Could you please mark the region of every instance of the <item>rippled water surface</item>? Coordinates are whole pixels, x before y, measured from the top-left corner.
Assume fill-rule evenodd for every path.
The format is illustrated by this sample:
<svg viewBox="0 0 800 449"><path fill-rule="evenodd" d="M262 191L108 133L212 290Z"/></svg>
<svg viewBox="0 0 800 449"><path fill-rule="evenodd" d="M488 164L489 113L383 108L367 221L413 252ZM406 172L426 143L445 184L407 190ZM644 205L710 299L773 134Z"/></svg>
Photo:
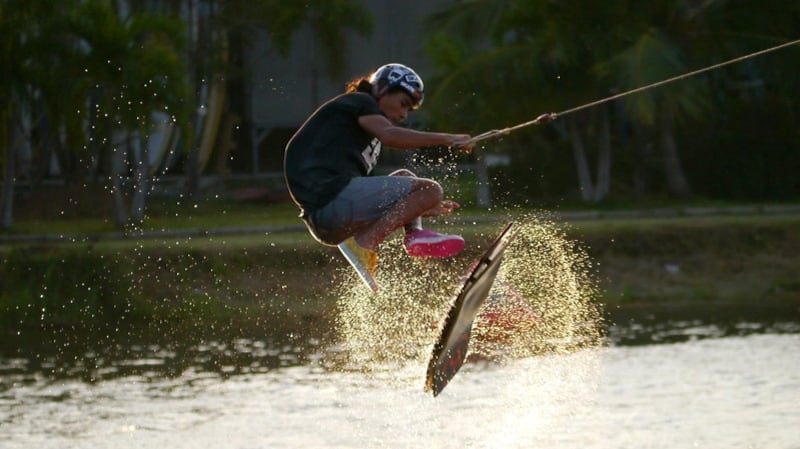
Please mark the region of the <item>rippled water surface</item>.
<svg viewBox="0 0 800 449"><path fill-rule="evenodd" d="M796 448L800 446L800 324L795 307L730 309L724 314L684 307L653 310L630 308L615 313L608 346L562 355L539 356L496 363L468 363L443 393L435 399L422 392L425 366L417 362L372 368L369 372L336 365L337 351L312 336L278 341L242 338L198 341L179 346L156 342L97 344L49 354L41 347L31 347L35 354L9 346L7 335L0 360L0 448L187 448L208 447L243 448L446 448L455 447L494 448L585 447L592 448Z"/></svg>

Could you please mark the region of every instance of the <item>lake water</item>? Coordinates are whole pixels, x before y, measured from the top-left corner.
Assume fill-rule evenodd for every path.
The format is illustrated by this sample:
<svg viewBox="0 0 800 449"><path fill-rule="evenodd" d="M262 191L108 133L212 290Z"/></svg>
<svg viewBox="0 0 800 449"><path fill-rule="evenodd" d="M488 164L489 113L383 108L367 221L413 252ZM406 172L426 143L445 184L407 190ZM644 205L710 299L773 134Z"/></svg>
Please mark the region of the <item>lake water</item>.
<svg viewBox="0 0 800 449"><path fill-rule="evenodd" d="M0 350L0 449L35 448L333 448L540 448L565 447L598 448L800 448L800 315L797 306L704 306L629 307L612 310L608 345L566 354L467 364L437 399L422 392L425 365L418 362L374 366L368 371L331 364L339 349L325 345L319 335L299 334L285 340L250 338L238 335L210 340L201 335L177 344L155 338L79 340L65 337L32 338L5 329Z"/></svg>

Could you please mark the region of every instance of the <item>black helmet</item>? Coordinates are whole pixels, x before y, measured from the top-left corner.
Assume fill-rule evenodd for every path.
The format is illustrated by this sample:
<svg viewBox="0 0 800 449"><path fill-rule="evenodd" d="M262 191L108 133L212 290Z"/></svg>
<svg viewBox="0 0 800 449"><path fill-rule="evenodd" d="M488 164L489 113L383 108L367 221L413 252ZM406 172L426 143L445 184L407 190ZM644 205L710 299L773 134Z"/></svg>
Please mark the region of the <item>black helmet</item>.
<svg viewBox="0 0 800 449"><path fill-rule="evenodd" d="M404 65L396 63L391 63L379 67L371 76L369 80L372 85L377 87L380 94L387 88L399 87L404 91L412 98L414 109L422 105L424 97L424 83L414 70Z"/></svg>

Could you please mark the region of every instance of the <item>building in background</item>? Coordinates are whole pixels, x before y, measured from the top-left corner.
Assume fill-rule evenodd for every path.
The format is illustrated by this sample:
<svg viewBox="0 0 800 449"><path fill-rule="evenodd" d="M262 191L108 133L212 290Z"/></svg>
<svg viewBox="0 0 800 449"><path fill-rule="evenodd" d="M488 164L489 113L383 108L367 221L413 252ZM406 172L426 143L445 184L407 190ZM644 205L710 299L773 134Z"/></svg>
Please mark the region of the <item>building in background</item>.
<svg viewBox="0 0 800 449"><path fill-rule="evenodd" d="M347 66L344 78L332 80L328 77L309 30L305 27L294 36L290 55L284 59L272 47L265 31L260 31L251 46L245 48L242 62L245 73L243 87L243 110L242 125L231 168L238 173L248 172L255 173L280 171L282 167L283 150L286 142L307 117L324 101L343 91L347 81L365 74L385 63L399 62L412 66L424 77L430 65L423 50L425 18L455 0L422 0L407 2L388 0L362 0L373 16L375 27L371 37L365 38L353 35L348 44L345 60Z"/></svg>

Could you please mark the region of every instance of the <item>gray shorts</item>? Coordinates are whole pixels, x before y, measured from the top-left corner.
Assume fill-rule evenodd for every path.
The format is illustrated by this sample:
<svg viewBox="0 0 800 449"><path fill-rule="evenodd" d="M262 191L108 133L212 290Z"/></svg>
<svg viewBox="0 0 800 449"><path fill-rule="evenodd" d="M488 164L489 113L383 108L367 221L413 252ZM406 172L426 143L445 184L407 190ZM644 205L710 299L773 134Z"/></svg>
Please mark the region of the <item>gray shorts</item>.
<svg viewBox="0 0 800 449"><path fill-rule="evenodd" d="M374 221L387 213L394 205L398 201L410 195L415 178L411 176L376 176L353 178L343 190L330 202L325 206L312 213L309 228L321 240L326 243L337 244L361 225Z"/></svg>

